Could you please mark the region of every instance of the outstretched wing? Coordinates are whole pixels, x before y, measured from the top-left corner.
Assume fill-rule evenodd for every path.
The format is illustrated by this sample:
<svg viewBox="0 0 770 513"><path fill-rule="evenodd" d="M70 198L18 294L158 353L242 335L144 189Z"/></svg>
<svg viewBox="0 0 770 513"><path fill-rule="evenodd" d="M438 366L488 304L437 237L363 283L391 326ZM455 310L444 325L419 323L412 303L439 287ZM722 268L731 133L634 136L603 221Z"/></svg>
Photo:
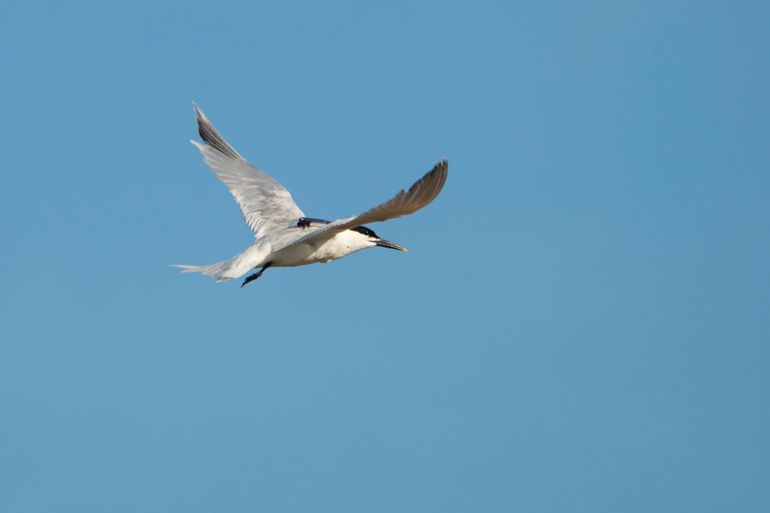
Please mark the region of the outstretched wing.
<svg viewBox="0 0 770 513"><path fill-rule="evenodd" d="M321 242L330 238L341 231L371 223L384 221L413 213L431 203L443 188L448 174L448 161L445 159L434 166L432 170L427 173L407 190L402 190L389 200L359 215L334 221L293 240L289 241L282 246L273 247L273 251L304 242Z"/></svg>
<svg viewBox="0 0 770 513"><path fill-rule="evenodd" d="M271 228L296 223L296 219L305 216L293 200L289 191L271 177L248 162L223 138L196 104L195 109L199 133L204 143L192 142L200 151L209 167L228 188L238 204L247 224L255 233L258 240L270 232Z"/></svg>

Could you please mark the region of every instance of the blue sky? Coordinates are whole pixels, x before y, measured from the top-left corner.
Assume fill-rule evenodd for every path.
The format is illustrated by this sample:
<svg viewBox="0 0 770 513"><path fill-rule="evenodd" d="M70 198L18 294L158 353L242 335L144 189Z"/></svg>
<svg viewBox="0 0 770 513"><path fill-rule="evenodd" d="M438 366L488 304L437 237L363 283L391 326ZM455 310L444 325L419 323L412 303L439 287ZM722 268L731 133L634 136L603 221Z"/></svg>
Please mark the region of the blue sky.
<svg viewBox="0 0 770 513"><path fill-rule="evenodd" d="M7 0L0 8L3 176L0 198L3 279L0 298L0 510L11 513L220 511L583 512L769 511L770 507L770 371L770 67L770 5L766 2L284 2L132 2L119 4ZM333 218L359 213L407 186L444 156L451 162L448 184L434 203L416 215L373 226L380 235L410 248L409 254L372 249L327 265L271 270L248 288L178 273L169 263L209 263L235 255L252 240L234 202L187 141L196 136L191 101L197 101L237 150L282 182L309 216Z"/></svg>

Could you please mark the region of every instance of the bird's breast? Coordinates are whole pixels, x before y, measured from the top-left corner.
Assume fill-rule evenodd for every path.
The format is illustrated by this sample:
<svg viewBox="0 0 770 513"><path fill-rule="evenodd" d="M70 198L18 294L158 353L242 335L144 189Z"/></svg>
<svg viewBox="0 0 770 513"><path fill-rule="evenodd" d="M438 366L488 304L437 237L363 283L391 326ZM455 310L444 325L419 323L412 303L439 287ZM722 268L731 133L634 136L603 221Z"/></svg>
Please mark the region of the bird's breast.
<svg viewBox="0 0 770 513"><path fill-rule="evenodd" d="M333 237L320 243L314 244L312 240L293 245L283 249L278 252L270 258L274 266L287 267L306 265L314 263L326 263L343 257L364 248L361 244L357 244L358 240L346 235L346 231L337 234Z"/></svg>

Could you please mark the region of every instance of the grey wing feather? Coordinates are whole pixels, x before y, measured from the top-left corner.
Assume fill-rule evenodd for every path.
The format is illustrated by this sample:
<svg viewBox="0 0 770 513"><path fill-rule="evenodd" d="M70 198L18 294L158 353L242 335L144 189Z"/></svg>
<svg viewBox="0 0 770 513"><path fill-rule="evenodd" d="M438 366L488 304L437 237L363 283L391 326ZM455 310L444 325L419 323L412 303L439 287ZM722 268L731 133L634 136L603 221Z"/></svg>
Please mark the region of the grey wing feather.
<svg viewBox="0 0 770 513"><path fill-rule="evenodd" d="M209 120L203 111L194 103L194 107L199 134L202 140L230 158L238 160L245 160L220 134Z"/></svg>
<svg viewBox="0 0 770 513"><path fill-rule="evenodd" d="M432 170L427 173L407 190L402 190L389 200L359 215L338 220L321 227L282 246L284 247L312 240L316 241L331 238L337 233L352 228L375 222L379 222L399 217L413 213L431 203L440 192L445 184L448 173L448 161L445 159L434 166ZM281 249L274 247L274 251Z"/></svg>
<svg viewBox="0 0 770 513"><path fill-rule="evenodd" d="M255 233L258 238L263 238L274 228L291 224L304 215L294 201L289 191L271 177L248 162L223 138L201 110L195 105L198 131L205 144L191 141L200 151L209 167L228 188L238 204L248 225Z"/></svg>

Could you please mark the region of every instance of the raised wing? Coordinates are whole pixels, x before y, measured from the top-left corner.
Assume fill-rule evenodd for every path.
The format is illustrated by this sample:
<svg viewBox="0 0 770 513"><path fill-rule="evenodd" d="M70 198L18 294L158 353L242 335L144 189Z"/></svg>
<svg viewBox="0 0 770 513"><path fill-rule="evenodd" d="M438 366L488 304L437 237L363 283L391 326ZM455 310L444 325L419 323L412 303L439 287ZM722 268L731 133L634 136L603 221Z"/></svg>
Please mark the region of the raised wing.
<svg viewBox="0 0 770 513"><path fill-rule="evenodd" d="M427 173L407 190L402 190L389 200L359 215L332 222L285 244L280 247L273 247L273 252L285 247L308 241L319 242L332 237L339 232L366 224L388 220L413 213L431 203L443 188L448 174L448 161L445 159L434 166L432 170Z"/></svg>
<svg viewBox="0 0 770 513"><path fill-rule="evenodd" d="M228 188L238 204L247 224L255 233L258 239L266 236L272 228L296 223L298 218L305 216L293 200L289 191L271 177L248 162L223 138L196 104L195 109L199 133L204 142L203 144L191 141L200 151L209 167Z"/></svg>

